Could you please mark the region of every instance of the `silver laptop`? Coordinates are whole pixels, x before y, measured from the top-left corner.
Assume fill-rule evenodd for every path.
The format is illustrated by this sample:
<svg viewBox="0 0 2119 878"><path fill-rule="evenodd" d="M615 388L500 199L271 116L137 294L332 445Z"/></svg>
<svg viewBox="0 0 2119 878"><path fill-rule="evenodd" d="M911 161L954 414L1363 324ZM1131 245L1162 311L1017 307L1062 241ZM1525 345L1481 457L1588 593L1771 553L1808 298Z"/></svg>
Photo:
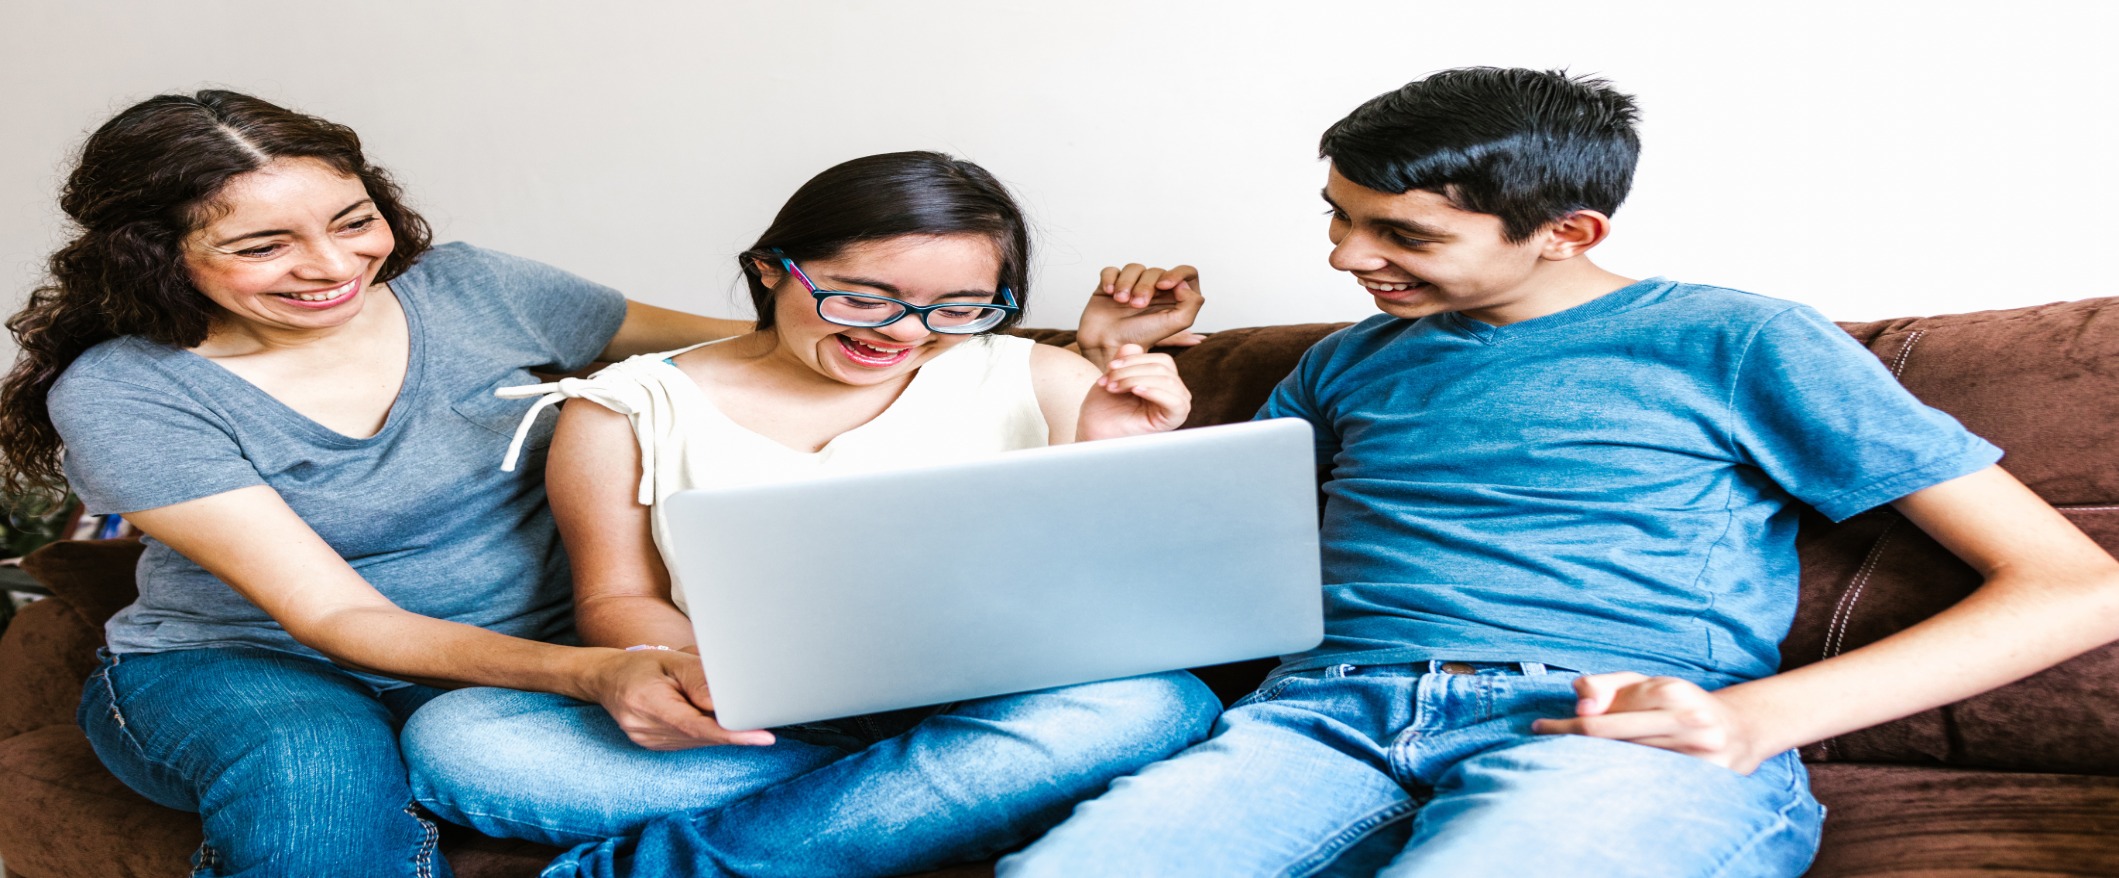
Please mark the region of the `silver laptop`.
<svg viewBox="0 0 2119 878"><path fill-rule="evenodd" d="M737 489L682 491L667 497L671 572L686 596L720 724L731 729L764 728L1296 652L1316 646L1323 636L1313 437L1306 421L1280 419L1012 452L964 463ZM893 508L915 512L887 523L847 496L888 496Z"/></svg>

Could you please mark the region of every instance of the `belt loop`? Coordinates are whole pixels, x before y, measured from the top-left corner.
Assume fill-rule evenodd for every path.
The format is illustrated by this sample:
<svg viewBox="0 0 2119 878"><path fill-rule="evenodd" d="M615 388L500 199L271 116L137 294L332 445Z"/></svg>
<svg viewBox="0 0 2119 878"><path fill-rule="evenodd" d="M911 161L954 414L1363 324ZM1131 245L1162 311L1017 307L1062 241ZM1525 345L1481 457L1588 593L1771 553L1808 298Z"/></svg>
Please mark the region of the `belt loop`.
<svg viewBox="0 0 2119 878"><path fill-rule="evenodd" d="M1425 662L1425 673L1430 674L1439 674L1443 672L1441 666L1446 662L1441 660L1430 660Z"/></svg>
<svg viewBox="0 0 2119 878"><path fill-rule="evenodd" d="M1523 675L1528 677L1541 676L1545 674L1547 670L1542 662L1520 662L1520 670Z"/></svg>

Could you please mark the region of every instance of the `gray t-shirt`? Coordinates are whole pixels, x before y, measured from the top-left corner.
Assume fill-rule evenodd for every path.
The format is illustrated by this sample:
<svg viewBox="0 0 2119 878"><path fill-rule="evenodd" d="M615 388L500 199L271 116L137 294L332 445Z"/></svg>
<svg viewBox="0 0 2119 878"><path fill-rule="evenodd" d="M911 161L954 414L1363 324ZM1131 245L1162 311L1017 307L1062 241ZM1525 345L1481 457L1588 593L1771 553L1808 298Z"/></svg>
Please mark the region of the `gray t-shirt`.
<svg viewBox="0 0 2119 878"><path fill-rule="evenodd" d="M271 486L332 548L381 593L405 610L528 638L550 639L570 633L568 567L545 501L543 448L548 444L552 419L541 419L516 472L502 472L499 465L517 423L533 401L498 399L494 388L535 382L530 370L569 372L590 364L623 322L625 303L620 294L552 267L458 243L434 248L389 286L403 306L409 328L409 360L401 389L381 431L366 439L349 438L306 418L222 367L187 351L124 336L93 347L68 368L49 394L50 413L66 444L66 473L91 512L125 512L156 508L259 484ZM129 653L246 644L311 655L266 614L203 569L151 537L137 571L140 598L113 617L105 629L112 652Z"/></svg>

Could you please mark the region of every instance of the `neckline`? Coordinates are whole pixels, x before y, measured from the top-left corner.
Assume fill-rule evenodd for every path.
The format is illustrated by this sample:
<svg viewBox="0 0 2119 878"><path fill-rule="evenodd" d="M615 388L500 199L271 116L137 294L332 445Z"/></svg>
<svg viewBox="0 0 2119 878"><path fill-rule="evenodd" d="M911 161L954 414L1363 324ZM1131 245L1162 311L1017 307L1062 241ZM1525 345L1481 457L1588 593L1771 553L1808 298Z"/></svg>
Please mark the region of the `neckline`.
<svg viewBox="0 0 2119 878"><path fill-rule="evenodd" d="M1538 317L1498 326L1464 316L1461 312L1450 312L1443 316L1450 327L1482 343L1493 345L1515 338L1573 326L1633 309L1671 284L1664 277L1656 276L1634 282L1567 309Z"/></svg>
<svg viewBox="0 0 2119 878"><path fill-rule="evenodd" d="M764 445L801 458L814 460L830 456L844 440L888 422L910 400L915 400L928 393L923 389L933 382L927 380L928 370L946 358L977 343L984 343L984 339L972 339L944 352L915 370L912 377L884 409L868 420L837 434L814 451L808 451L789 445L746 426L727 414L707 393L703 386L671 361L675 356L732 339L707 341L665 354L648 355L652 360L650 367L669 371L662 380L685 387L712 417Z"/></svg>
<svg viewBox="0 0 2119 878"><path fill-rule="evenodd" d="M405 322L408 340L406 361L401 385L386 414L384 423L374 434L364 437L350 436L326 426L293 408L252 382L210 358L182 348L170 348L204 368L192 370L234 390L262 401L261 409L321 444L352 448L379 443L397 431L401 423L411 417L408 410L423 381L425 357L424 319L412 296L404 292L417 284L402 284L411 276L409 272L377 287L388 291L397 304Z"/></svg>

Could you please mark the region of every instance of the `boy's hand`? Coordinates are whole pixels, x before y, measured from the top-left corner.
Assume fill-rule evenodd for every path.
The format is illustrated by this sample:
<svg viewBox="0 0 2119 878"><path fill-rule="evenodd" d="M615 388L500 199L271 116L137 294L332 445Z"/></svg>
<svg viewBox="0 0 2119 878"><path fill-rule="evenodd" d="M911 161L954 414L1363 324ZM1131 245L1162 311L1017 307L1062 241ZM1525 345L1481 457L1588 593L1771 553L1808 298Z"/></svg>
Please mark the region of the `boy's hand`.
<svg viewBox="0 0 2119 878"><path fill-rule="evenodd" d="M1757 753L1753 733L1738 712L1721 698L1688 681L1667 677L1651 678L1638 673L1624 672L1580 676L1573 684L1578 696L1576 719L1537 719L1532 728L1539 734L1574 734L1626 741L1694 756L1747 775L1773 753Z"/></svg>
<svg viewBox="0 0 2119 878"><path fill-rule="evenodd" d="M1203 302L1197 270L1187 264L1164 270L1135 263L1120 267L1103 267L1098 286L1081 314L1076 345L1084 357L1101 367L1115 357L1124 344L1137 344L1144 349L1159 346L1188 346L1197 343L1204 337L1187 331L1195 320Z"/></svg>
<svg viewBox="0 0 2119 878"><path fill-rule="evenodd" d="M1169 355L1146 353L1138 344L1125 344L1110 362L1084 398L1077 423L1077 442L1174 430L1184 422L1190 412L1191 394L1179 377L1173 360Z"/></svg>

